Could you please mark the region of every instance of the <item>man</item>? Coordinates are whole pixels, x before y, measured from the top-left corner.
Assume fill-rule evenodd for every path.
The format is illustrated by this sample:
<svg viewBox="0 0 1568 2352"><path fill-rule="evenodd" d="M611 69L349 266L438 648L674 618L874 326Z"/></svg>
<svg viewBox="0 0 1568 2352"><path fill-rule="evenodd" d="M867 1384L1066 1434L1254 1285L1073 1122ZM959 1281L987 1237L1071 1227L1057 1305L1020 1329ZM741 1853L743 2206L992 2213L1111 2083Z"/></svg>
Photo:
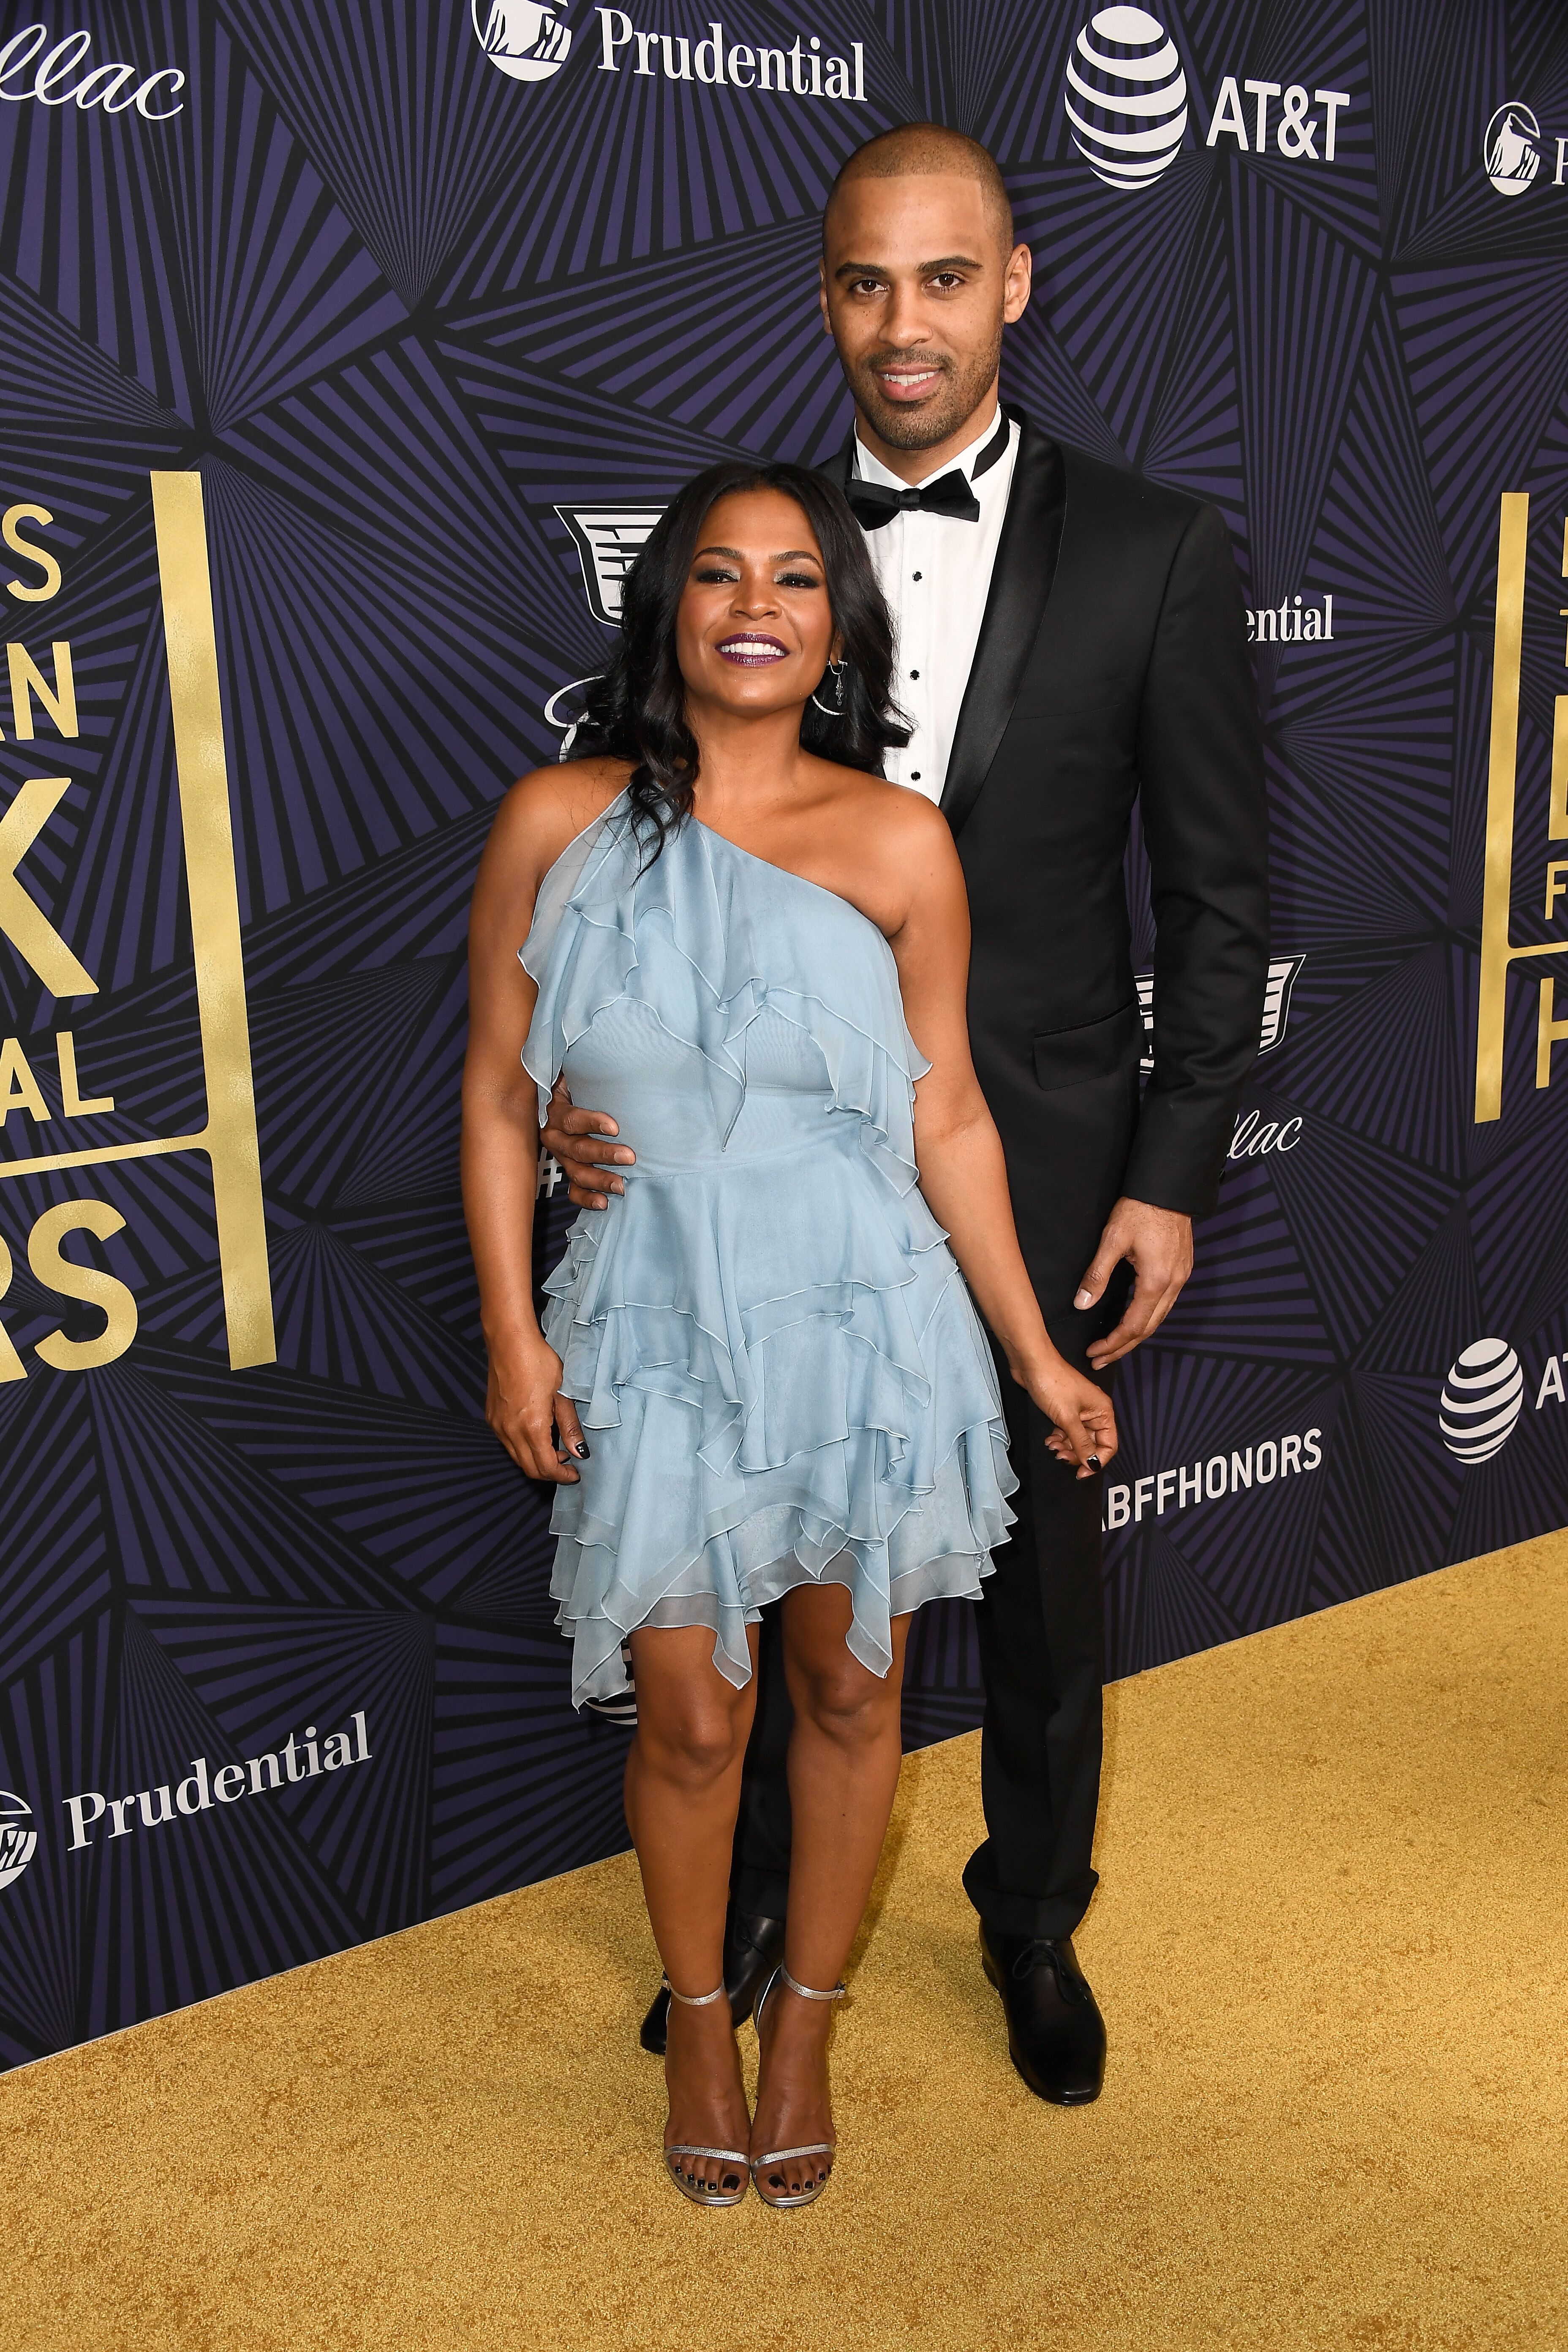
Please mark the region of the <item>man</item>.
<svg viewBox="0 0 1568 2352"><path fill-rule="evenodd" d="M899 632L899 699L914 730L889 772L948 814L967 877L974 933L969 1005L974 1063L1004 1142L1020 1240L1054 1341L1100 1375L1161 1325L1192 1270L1192 1220L1213 1206L1238 1096L1258 1045L1267 961L1265 816L1260 740L1235 562L1218 511L1058 445L998 402L1001 339L1030 298L1030 250L1016 241L1002 175L979 144L931 124L910 124L868 142L843 167L826 208L820 299L858 411L851 442L826 467L860 517ZM1033 2092L1060 2105L1091 2101L1103 2082L1105 2027L1071 1943L1097 1881L1091 1860L1101 1755L1102 1612L1099 1481L1079 1483L1046 1451L1043 1420L998 1360L1016 1471L1018 1522L976 1609L985 1693L981 1781L988 1836L964 1870L986 1973L1001 1993L1014 2063ZM760 1700L736 1843L725 1976L738 2019L781 1948L788 1883L787 1692L765 1622ZM1135 798L1151 856L1157 934L1155 1067L1140 1101L1141 1034L1121 869ZM634 1153L605 1121L558 1095L545 1136L580 1205L602 1207ZM644 2046L663 2048L663 1997L644 2021Z"/></svg>

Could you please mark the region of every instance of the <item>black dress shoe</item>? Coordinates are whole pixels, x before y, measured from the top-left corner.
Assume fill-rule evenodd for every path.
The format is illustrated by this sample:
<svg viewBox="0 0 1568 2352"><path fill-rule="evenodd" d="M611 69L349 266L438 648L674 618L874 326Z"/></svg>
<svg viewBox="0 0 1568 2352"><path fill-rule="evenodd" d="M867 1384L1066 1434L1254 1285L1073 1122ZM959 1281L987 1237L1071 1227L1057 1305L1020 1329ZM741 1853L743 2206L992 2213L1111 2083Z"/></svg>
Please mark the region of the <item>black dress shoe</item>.
<svg viewBox="0 0 1568 2352"><path fill-rule="evenodd" d="M1093 1994L1079 1966L1070 1937L1049 1939L1005 1936L983 1925L979 1938L985 1974L1000 1993L1007 2022L1009 2049L1015 2068L1034 2094L1054 2104L1072 2105L1094 2101L1102 2088L1106 2054L1106 2030Z"/></svg>
<svg viewBox="0 0 1568 2352"><path fill-rule="evenodd" d="M785 1924L783 1919L738 1913L731 1907L727 1915L723 1955L723 1978L729 1994L732 2021L738 2025L750 2016L763 1984L783 1956ZM651 2054L662 2056L666 2053L669 1999L668 1990L661 1986L643 2021L639 2036L641 2046Z"/></svg>

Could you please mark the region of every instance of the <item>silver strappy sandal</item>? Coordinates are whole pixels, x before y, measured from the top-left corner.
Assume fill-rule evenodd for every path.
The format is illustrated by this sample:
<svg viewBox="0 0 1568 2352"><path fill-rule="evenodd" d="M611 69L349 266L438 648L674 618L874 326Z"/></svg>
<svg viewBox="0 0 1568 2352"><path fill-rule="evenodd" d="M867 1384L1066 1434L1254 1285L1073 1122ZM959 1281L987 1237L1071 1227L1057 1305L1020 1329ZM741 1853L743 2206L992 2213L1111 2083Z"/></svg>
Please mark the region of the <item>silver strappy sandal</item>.
<svg viewBox="0 0 1568 2352"><path fill-rule="evenodd" d="M662 2149L668 2173L682 2195L700 2205L711 2208L725 2208L738 2205L744 2198L750 2177L750 2159L744 2151L689 2144L673 2144ZM728 2159L740 2168L742 2187L733 2193L686 2180L673 2158ZM676 1991L666 1976L662 1981L672 2000L683 2006L708 2007L725 1996L726 1989L723 1984L706 1996L684 1996Z"/></svg>
<svg viewBox="0 0 1568 2352"><path fill-rule="evenodd" d="M764 2190L760 2174L766 2168L797 2158L820 2155L835 2156L837 2143L819 2143L774 2150L749 2160L751 2173L758 2196L766 2206L778 2210L805 2206L820 2196L832 2174L810 2187L793 2194L773 2195ZM847 1997L847 1988L842 1981L829 1990L812 1989L799 1983L781 1962L765 1981L754 2005L753 2019L760 2038L764 2006L781 1980L796 1997L814 2001L835 2001Z"/></svg>

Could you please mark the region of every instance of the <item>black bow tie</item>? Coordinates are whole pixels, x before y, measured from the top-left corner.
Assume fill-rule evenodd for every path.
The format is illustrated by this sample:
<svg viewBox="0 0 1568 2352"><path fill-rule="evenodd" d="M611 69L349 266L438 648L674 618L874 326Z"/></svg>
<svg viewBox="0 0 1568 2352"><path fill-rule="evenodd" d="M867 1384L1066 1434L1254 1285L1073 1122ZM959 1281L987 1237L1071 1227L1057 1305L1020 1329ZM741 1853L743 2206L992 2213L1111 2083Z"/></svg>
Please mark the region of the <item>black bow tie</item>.
<svg viewBox="0 0 1568 2352"><path fill-rule="evenodd" d="M921 510L970 521L978 521L981 509L968 478L961 468L954 468L923 486L896 490L886 485L852 478L846 485L846 497L858 520L867 531L880 529L900 511Z"/></svg>
<svg viewBox="0 0 1568 2352"><path fill-rule="evenodd" d="M850 475L844 491L857 520L867 531L880 529L900 511L921 510L968 521L978 521L981 509L972 484L1001 459L1007 446L1012 423L1005 410L998 419L997 429L975 462L969 476L959 467L918 488L895 488ZM851 444L851 463L856 462Z"/></svg>

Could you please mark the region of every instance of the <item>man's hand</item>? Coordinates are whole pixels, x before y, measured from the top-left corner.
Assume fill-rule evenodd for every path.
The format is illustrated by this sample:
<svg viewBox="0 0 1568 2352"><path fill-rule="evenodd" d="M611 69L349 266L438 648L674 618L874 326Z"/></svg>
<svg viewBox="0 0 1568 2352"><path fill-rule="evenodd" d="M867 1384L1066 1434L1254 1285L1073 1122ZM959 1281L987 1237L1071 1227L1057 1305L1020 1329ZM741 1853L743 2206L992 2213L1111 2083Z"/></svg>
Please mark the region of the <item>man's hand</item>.
<svg viewBox="0 0 1568 2352"><path fill-rule="evenodd" d="M1190 1276L1194 1260L1191 1217L1123 1197L1115 1203L1097 1251L1073 1303L1081 1311L1099 1301L1117 1265L1125 1258L1136 1271L1134 1288L1121 1320L1112 1330L1090 1345L1087 1353L1096 1370L1102 1370L1136 1347L1163 1323Z"/></svg>
<svg viewBox="0 0 1568 2352"><path fill-rule="evenodd" d="M635 1153L626 1147L607 1143L604 1139L619 1135L616 1121L607 1115L574 1108L563 1080L558 1078L551 1098L547 1120L542 1131L542 1147L552 1156L567 1178L569 1200L577 1207L604 1211L609 1194L625 1192L623 1178L602 1171L635 1163Z"/></svg>

